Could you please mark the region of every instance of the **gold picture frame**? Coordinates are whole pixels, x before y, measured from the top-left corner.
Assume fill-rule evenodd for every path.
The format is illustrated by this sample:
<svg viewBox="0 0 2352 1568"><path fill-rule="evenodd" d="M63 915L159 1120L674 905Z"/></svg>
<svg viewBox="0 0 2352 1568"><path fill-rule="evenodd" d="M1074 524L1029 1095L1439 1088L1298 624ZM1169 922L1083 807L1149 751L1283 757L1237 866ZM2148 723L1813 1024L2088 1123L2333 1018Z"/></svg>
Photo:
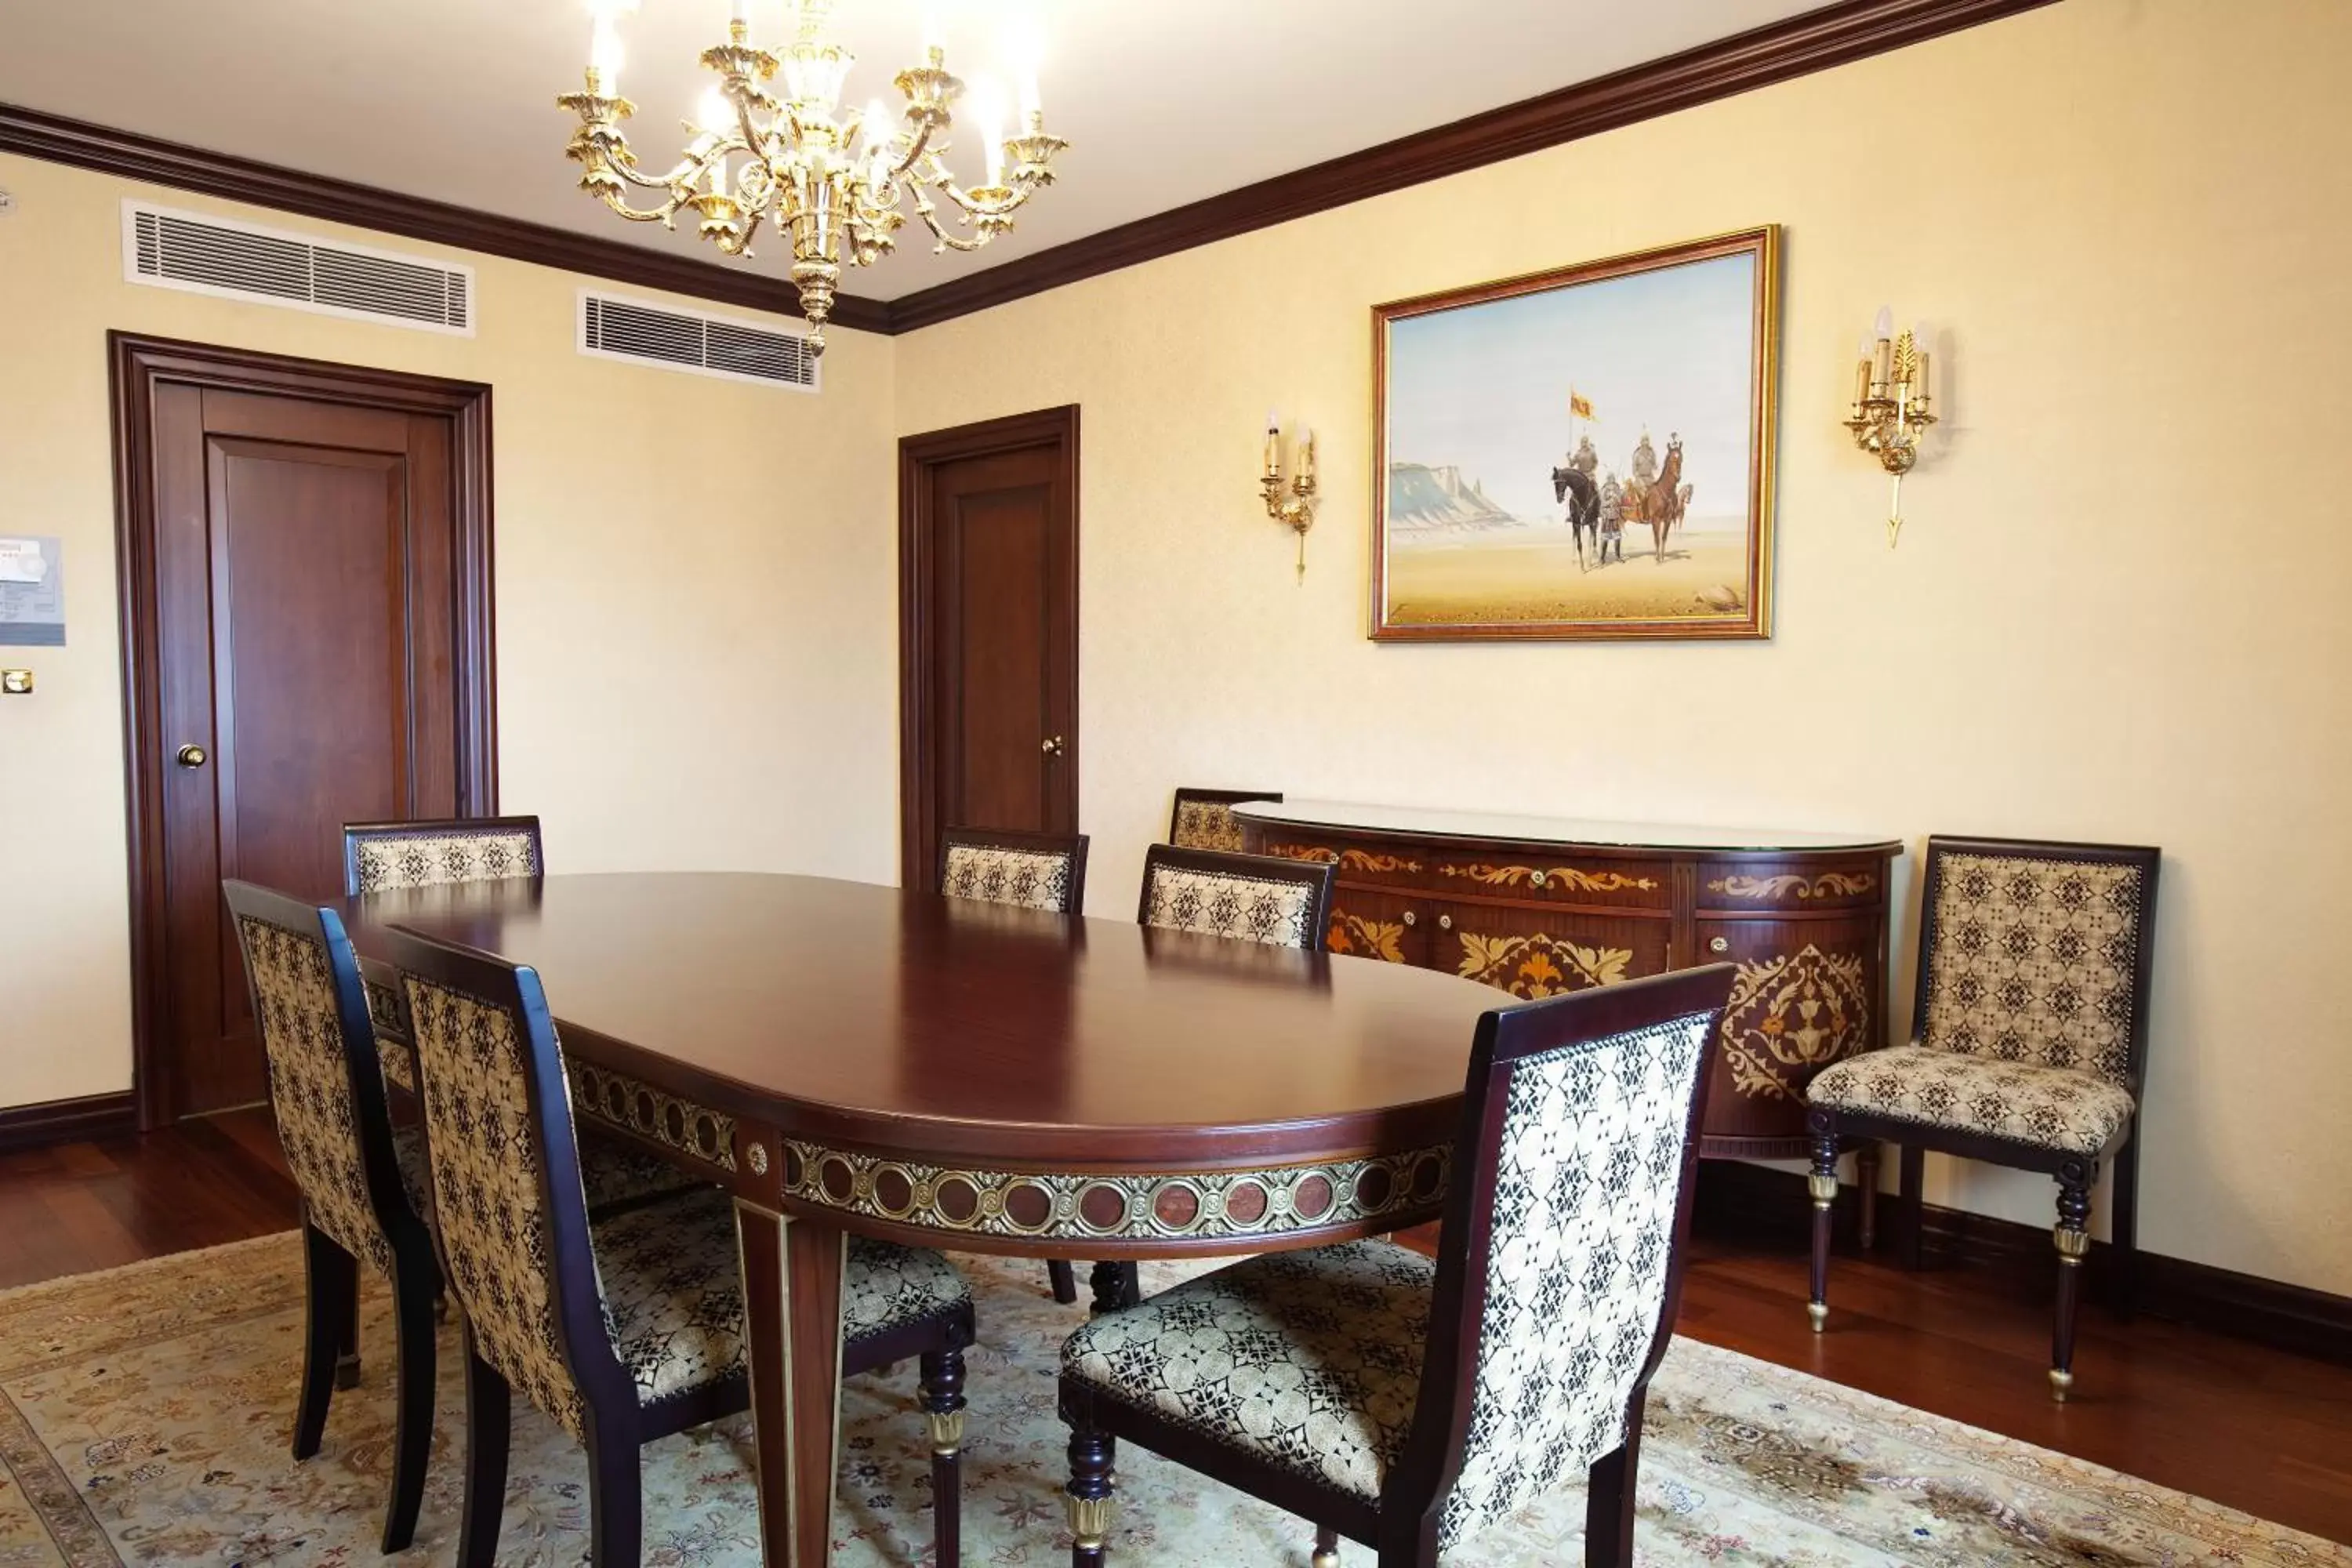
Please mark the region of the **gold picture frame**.
<svg viewBox="0 0 2352 1568"><path fill-rule="evenodd" d="M1370 637L1375 641L1766 638L1770 636L1780 292L1777 224L1374 306Z"/></svg>

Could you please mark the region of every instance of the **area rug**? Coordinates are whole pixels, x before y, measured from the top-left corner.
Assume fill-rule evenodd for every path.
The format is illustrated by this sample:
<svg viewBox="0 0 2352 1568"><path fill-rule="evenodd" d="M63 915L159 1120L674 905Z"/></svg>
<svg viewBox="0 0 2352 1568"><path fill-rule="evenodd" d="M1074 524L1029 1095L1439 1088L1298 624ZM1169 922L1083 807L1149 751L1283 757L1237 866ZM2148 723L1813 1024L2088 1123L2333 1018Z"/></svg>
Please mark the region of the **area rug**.
<svg viewBox="0 0 2352 1568"><path fill-rule="evenodd" d="M336 1395L322 1452L299 1466L286 1453L302 1321L300 1249L290 1233L0 1294L0 1563L9 1568L114 1568L142 1563L326 1568L373 1563L389 1463L392 1367L389 1300L378 1289L365 1300L362 1384ZM1694 1342L1677 1340L1654 1386L1641 1475L1638 1549L1643 1564L2149 1565L2155 1567L2352 1564L2347 1549L2113 1472ZM971 1257L982 1338L971 1355L963 1559L970 1564L1049 1565L1067 1561L1057 1498L1066 1436L1054 1412L1055 1351L1078 1312L1050 1301L1040 1264ZM844 1568L931 1564L929 1495L909 1366L847 1384L835 1563ZM1111 1561L1162 1568L1304 1565L1312 1533L1297 1521L1128 1446L1120 1454L1121 1508ZM646 1562L657 1568L750 1568L758 1563L756 1507L747 1481L748 1424L739 1419L646 1450ZM519 1401L500 1563L524 1568L576 1564L586 1552L585 1460L577 1445ZM1466 1543L1446 1562L1496 1568L1573 1568L1581 1563L1581 1492L1570 1488ZM395 1563L449 1563L459 1508L460 1383L454 1329L444 1329L439 1427L417 1543ZM1146 1270L1147 1289L1181 1277L1172 1268ZM1370 1568L1370 1552L1349 1545L1343 1562Z"/></svg>

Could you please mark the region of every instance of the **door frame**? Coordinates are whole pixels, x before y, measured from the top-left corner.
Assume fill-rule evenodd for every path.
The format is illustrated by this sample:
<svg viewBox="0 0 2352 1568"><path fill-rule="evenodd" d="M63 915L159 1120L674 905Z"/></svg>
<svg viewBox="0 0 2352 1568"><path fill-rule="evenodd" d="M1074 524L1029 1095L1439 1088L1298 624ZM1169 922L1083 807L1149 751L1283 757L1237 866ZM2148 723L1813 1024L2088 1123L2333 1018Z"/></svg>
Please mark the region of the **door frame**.
<svg viewBox="0 0 2352 1568"><path fill-rule="evenodd" d="M900 437L898 460L901 767L900 882L906 888L930 890L935 885L940 826L933 791L931 737L935 724L929 677L935 647L925 595L935 555L931 470L940 464L1034 447L1055 447L1059 460L1058 480L1069 500L1066 589L1071 605L1067 746L1063 757L1075 812L1079 795L1078 626L1079 623L1079 405L1072 404Z"/></svg>
<svg viewBox="0 0 2352 1568"><path fill-rule="evenodd" d="M168 1013L163 783L170 754L161 724L154 503L154 398L162 384L286 396L450 418L452 488L457 778L459 816L493 816L498 808L492 568L491 388L486 384L111 331L108 335L116 517L116 546L124 725L132 1028L132 1094L142 1131L162 1125L172 1108L163 1021Z"/></svg>

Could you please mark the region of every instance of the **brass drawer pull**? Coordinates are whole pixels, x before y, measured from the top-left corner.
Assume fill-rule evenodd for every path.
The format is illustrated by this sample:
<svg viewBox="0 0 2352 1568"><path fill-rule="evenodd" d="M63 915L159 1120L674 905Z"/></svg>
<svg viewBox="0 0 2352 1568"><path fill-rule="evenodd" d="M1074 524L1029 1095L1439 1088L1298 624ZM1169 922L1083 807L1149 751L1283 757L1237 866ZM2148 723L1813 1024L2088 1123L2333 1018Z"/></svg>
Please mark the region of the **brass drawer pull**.
<svg viewBox="0 0 2352 1568"><path fill-rule="evenodd" d="M1417 925L1417 917L1414 911L1408 910L1403 912L1401 918L1403 924L1409 928Z"/></svg>
<svg viewBox="0 0 2352 1568"><path fill-rule="evenodd" d="M1727 939L1722 936L1715 936L1708 943L1709 951L1719 955L1728 951L1729 945Z"/></svg>
<svg viewBox="0 0 2352 1568"><path fill-rule="evenodd" d="M1530 873L1530 885L1535 888L1541 888L1547 885L1547 875L1543 870L1538 869Z"/></svg>
<svg viewBox="0 0 2352 1568"><path fill-rule="evenodd" d="M1452 924L1450 914L1441 914L1437 922L1441 930L1452 930Z"/></svg>

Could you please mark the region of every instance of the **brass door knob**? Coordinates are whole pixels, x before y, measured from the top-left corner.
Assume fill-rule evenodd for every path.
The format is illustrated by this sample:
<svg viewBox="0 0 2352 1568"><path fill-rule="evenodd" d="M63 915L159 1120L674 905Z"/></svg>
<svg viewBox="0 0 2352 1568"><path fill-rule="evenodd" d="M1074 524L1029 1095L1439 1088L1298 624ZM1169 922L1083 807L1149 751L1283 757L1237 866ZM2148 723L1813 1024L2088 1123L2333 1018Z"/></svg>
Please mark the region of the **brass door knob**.
<svg viewBox="0 0 2352 1568"><path fill-rule="evenodd" d="M1417 925L1417 917L1416 912L1409 910L1402 914L1402 922L1409 928Z"/></svg>
<svg viewBox="0 0 2352 1568"><path fill-rule="evenodd" d="M1065 753L1066 737L1056 735L1045 739L1042 743L1041 749L1044 753L1056 757L1061 757Z"/></svg>
<svg viewBox="0 0 2352 1568"><path fill-rule="evenodd" d="M203 746L192 743L181 746L176 752L176 761L181 767L193 769L203 766L208 759L208 753Z"/></svg>
<svg viewBox="0 0 2352 1568"><path fill-rule="evenodd" d="M1452 930L1452 924L1450 914L1441 914L1437 922L1441 930Z"/></svg>

